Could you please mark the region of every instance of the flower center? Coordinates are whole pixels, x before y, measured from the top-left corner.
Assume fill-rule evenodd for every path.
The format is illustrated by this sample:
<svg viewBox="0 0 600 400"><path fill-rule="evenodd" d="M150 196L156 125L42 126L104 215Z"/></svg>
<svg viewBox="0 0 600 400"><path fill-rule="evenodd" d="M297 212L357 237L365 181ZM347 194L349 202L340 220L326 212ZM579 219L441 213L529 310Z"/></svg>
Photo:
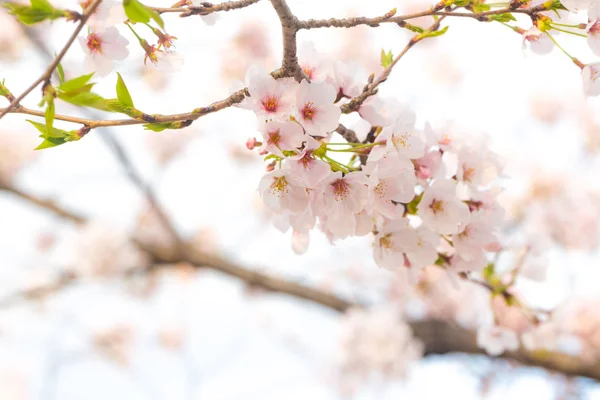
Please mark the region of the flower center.
<svg viewBox="0 0 600 400"><path fill-rule="evenodd" d="M440 200L435 199L431 202L430 207L431 211L432 210L434 214L437 214L439 212L443 212L444 210L444 202Z"/></svg>
<svg viewBox="0 0 600 400"><path fill-rule="evenodd" d="M391 249L392 247L392 242L390 238L390 234L387 234L379 239L379 246L385 249Z"/></svg>
<svg viewBox="0 0 600 400"><path fill-rule="evenodd" d="M473 177L474 179L475 172L475 168L471 167L469 168L468 166L466 169L464 165L463 168L463 180L470 182L472 182Z"/></svg>
<svg viewBox="0 0 600 400"><path fill-rule="evenodd" d="M275 96L269 95L267 95L262 101L263 108L267 111L270 112L276 112L278 108L278 100Z"/></svg>
<svg viewBox="0 0 600 400"><path fill-rule="evenodd" d="M409 134L407 132L400 134L394 134L392 140L395 147L399 147L400 146L405 148L410 147L410 143L408 143Z"/></svg>
<svg viewBox="0 0 600 400"><path fill-rule="evenodd" d="M302 67L302 69L306 74L310 80L313 80L314 70L314 68L308 65L306 65Z"/></svg>
<svg viewBox="0 0 600 400"><path fill-rule="evenodd" d="M310 169L316 162L316 161L312 156L312 151L307 151L303 157L299 160L302 165L305 169Z"/></svg>
<svg viewBox="0 0 600 400"><path fill-rule="evenodd" d="M268 138L268 144L276 146L278 146L281 138L280 131L279 129L274 131L268 132L269 137Z"/></svg>
<svg viewBox="0 0 600 400"><path fill-rule="evenodd" d="M289 191L288 187L288 183L285 177L281 176L282 177L275 177L272 182L270 186L270 193L274 195L276 195L280 198L284 197Z"/></svg>
<svg viewBox="0 0 600 400"><path fill-rule="evenodd" d="M345 199L350 193L350 189L348 183L343 179L339 179L330 184L333 192L334 199L337 201L341 201Z"/></svg>
<svg viewBox="0 0 600 400"><path fill-rule="evenodd" d="M306 120L313 120L317 112L317 108L315 106L312 102L307 102L309 103L306 103L301 111L302 117Z"/></svg>
<svg viewBox="0 0 600 400"><path fill-rule="evenodd" d="M387 190L387 185L384 181L380 181L374 189L374 191L380 199L383 199L385 197Z"/></svg>
<svg viewBox="0 0 600 400"><path fill-rule="evenodd" d="M98 53L102 54L102 41L101 37L94 33L91 33L87 38L87 46L91 53L94 54Z"/></svg>

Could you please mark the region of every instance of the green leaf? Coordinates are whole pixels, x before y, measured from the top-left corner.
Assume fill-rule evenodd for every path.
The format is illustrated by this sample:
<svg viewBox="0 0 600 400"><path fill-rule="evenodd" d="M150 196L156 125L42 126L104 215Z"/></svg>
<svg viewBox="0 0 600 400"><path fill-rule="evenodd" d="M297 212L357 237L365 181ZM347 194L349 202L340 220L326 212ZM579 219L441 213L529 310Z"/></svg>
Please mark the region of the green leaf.
<svg viewBox="0 0 600 400"><path fill-rule="evenodd" d="M487 4L483 3L476 3L474 2L471 4L472 10L475 13L479 13L483 12L488 11L491 9L491 6Z"/></svg>
<svg viewBox="0 0 600 400"><path fill-rule="evenodd" d="M137 0L123 0L123 4L125 12L128 18L131 22L138 23L148 23L152 19L162 28L164 29L164 23L162 19L158 13L150 8L146 6Z"/></svg>
<svg viewBox="0 0 600 400"><path fill-rule="evenodd" d="M11 93L10 92L5 86L5 80L3 79L0 83L0 96L7 96Z"/></svg>
<svg viewBox="0 0 600 400"><path fill-rule="evenodd" d="M49 132L53 131L52 130L53 124L55 117L55 106L53 97L50 97L47 102L47 107L45 112L46 130Z"/></svg>
<svg viewBox="0 0 600 400"><path fill-rule="evenodd" d="M98 109L104 111L111 111L108 105L108 101L97 94L87 91L84 92L76 93L61 94L60 93L58 97L62 100L81 107L88 107Z"/></svg>
<svg viewBox="0 0 600 400"><path fill-rule="evenodd" d="M59 82L61 83L61 86L64 82L65 81L64 70L60 62L57 66L57 70L59 78ZM60 86L59 87L60 89Z"/></svg>
<svg viewBox="0 0 600 400"><path fill-rule="evenodd" d="M116 87L117 97L120 102L125 106L133 108L134 104L126 85L124 81L119 73L117 73L118 77Z"/></svg>
<svg viewBox="0 0 600 400"><path fill-rule="evenodd" d="M69 134L68 132L54 127L51 130L47 130L47 129L46 125L31 120L27 120L27 122L29 122L43 135L40 137L49 138L47 137L56 138L63 138L68 136Z"/></svg>
<svg viewBox="0 0 600 400"><path fill-rule="evenodd" d="M445 34L448 29L448 26L445 26L443 29L435 31L426 31L421 34L416 36L416 39L419 40L430 37L437 37L442 35Z"/></svg>
<svg viewBox="0 0 600 400"><path fill-rule="evenodd" d="M108 111L120 113L127 115L133 118L140 118L143 114L142 112L132 107L127 106L121 103L119 99L107 99L105 100Z"/></svg>
<svg viewBox="0 0 600 400"><path fill-rule="evenodd" d="M65 17L66 13L64 10L56 9L46 0L31 0L31 6L12 2L7 2L2 5L5 8L21 22L26 25L30 25L41 22L47 19L53 20L59 18Z"/></svg>
<svg viewBox="0 0 600 400"><path fill-rule="evenodd" d="M381 53L381 66L384 68L386 68L392 64L393 60L393 55L391 51L391 50L386 53L382 48Z"/></svg>
<svg viewBox="0 0 600 400"><path fill-rule="evenodd" d="M46 138L44 138L44 141L33 150L39 150L58 146L59 145L66 143L66 141L62 139Z"/></svg>
<svg viewBox="0 0 600 400"><path fill-rule="evenodd" d="M30 123L42 134L39 136L45 140L36 148L36 150L54 147L61 145L67 142L76 141L81 138L77 135L77 131L67 131L55 128L48 130L46 125L42 124L36 122L31 120L26 121Z"/></svg>
<svg viewBox="0 0 600 400"><path fill-rule="evenodd" d="M95 73L90 73L92 74L83 75L72 79L63 83L59 86L57 88L62 91L65 92L75 91L83 87L92 77Z"/></svg>
<svg viewBox="0 0 600 400"><path fill-rule="evenodd" d="M510 13L502 13L504 14L490 15L488 17L489 21L495 21L503 23L506 23L512 21L516 21L516 18Z"/></svg>

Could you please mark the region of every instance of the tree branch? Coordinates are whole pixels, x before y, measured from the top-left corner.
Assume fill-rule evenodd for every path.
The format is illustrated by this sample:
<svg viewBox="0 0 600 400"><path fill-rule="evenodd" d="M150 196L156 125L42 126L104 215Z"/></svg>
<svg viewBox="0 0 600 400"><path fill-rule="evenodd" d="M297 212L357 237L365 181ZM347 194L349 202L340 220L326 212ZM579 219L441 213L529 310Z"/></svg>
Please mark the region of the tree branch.
<svg viewBox="0 0 600 400"><path fill-rule="evenodd" d="M298 31L298 20L289 8L285 0L270 0L272 5L278 15L282 27L283 49L282 67L280 72L276 72L276 77L294 77L298 82L307 77L299 66L297 55L297 46L296 35Z"/></svg>
<svg viewBox="0 0 600 400"><path fill-rule="evenodd" d="M267 290L288 295L306 300L343 313L350 308L368 306L343 299L333 294L292 282L239 266L232 262L218 256L201 251L191 246L187 246L184 254L170 253L138 242L139 246L156 260L171 265L178 262L188 263L198 268L209 268L240 279L250 285L258 286ZM475 354L486 354L477 346L476 333L459 326L453 321L427 320L409 322L415 336L424 343L426 355L456 352ZM546 368L568 375L586 376L600 381L600 362L586 363L576 357L550 352L532 352L520 347L519 351L502 354L502 358L515 360L523 364ZM85 221L84 218L64 209L52 202L38 198L32 195L2 184L0 189L14 194L57 215L78 223ZM38 288L11 295L0 301L0 306L8 306L20 300L35 299L63 288L75 282L74 277L66 276L46 288ZM161 268L165 265L157 264L152 269Z"/></svg>
<svg viewBox="0 0 600 400"><path fill-rule="evenodd" d="M367 98L376 94L378 86L388 78L394 67L406 54L413 46L428 37L423 34L419 34L412 37L402 51L395 57L390 65L384 69L382 73L372 82L366 85L362 93L345 104L341 106L342 112L345 113L350 113L357 110ZM438 20L427 29L428 32L432 32L438 30L441 23L445 17L442 17Z"/></svg>
<svg viewBox="0 0 600 400"><path fill-rule="evenodd" d="M94 0L85 10L79 22L79 24L70 37L67 42L51 64L48 67L41 76L20 95L13 99L8 107L0 110L0 119L17 106L22 99L23 99L41 83L44 82L48 82L53 72L56 68L83 28L86 22L102 1L103 0Z"/></svg>
<svg viewBox="0 0 600 400"><path fill-rule="evenodd" d="M164 13L180 13L180 17L187 17L195 15L207 15L216 12L223 11L227 12L228 11L244 8L251 5L259 2L261 0L241 0L237 1L231 1L225 2L215 5L208 2L205 2L198 6L192 5L188 5L192 2L183 2L189 6L185 7L172 7L170 8L150 7L155 11L161 14ZM177 3L181 5L181 2Z"/></svg>

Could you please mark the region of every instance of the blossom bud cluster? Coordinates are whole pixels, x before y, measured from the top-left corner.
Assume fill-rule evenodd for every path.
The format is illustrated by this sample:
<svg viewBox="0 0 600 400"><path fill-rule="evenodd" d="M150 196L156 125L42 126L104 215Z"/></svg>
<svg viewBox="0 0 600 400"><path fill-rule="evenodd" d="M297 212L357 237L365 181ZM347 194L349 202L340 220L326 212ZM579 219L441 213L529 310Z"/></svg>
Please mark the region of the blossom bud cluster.
<svg viewBox="0 0 600 400"><path fill-rule="evenodd" d="M374 134L373 142L332 142L333 133L340 127L341 105L357 93L352 69L343 64L328 62L313 51L313 57L299 62L309 79L298 82L291 78L276 79L261 69L253 68L248 73L246 82L250 96L240 105L255 112L259 120L262 140L249 140L247 148L256 148L269 162L265 176L260 181L259 192L264 202L276 215L276 226L284 231L292 227L294 239L305 245L293 247L300 253L308 244L307 235L317 225L331 241L352 236L374 235L374 260L382 267L392 269L407 267L413 271L437 263L455 271L479 271L488 264L486 251L496 251L499 247L495 232L503 218L503 211L495 199L499 191L494 182L502 170L496 156L483 144L467 144L456 141L447 134L437 134L428 123L424 129L417 129L415 112L394 100L372 96L358 108L357 112ZM341 161L340 154L346 155L350 162Z"/></svg>

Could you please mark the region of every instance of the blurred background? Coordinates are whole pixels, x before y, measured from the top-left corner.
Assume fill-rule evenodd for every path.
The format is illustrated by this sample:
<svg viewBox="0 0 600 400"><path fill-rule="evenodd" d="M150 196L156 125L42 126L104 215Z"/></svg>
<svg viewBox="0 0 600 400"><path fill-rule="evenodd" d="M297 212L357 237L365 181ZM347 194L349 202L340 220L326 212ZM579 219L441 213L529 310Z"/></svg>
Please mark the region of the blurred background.
<svg viewBox="0 0 600 400"><path fill-rule="evenodd" d="M471 331L493 315L487 291L469 283L452 284L446 275L433 272L417 284L374 265L369 238L353 238L332 244L318 231L312 231L308 251L299 257L291 248L291 233L276 230L255 189L265 170L261 157L245 148L246 139L257 135L255 117L249 112L233 107L202 118L183 130L151 132L137 126L96 129L79 142L37 152L38 137L23 115L9 114L0 121L0 320L0 399L196 399L203 400L460 398L465 399L600 399L600 386L594 381L480 355L431 355L409 364L402 376L346 379L341 365L349 352L344 339L352 332L343 313L290 296L268 292L211 269L180 264L144 270L148 260L126 240L130 236L159 243L170 240L126 167L132 167L153 191L179 233L207 252L218 254L236 264L331 293L356 303L399 306L408 320L447 319ZM558 50L540 57L524 49L521 36L501 25L454 18L443 22L451 27L444 36L418 45L407 54L380 89L380 95L397 98L415 108L420 126L427 120L442 129L477 137L486 136L505 164L502 200L509 214L505 239L516 249L529 248L531 262L544 271L542 279L519 279L519 295L537 309L559 310L560 322L574 328L556 342L556 350L594 362L599 349L598 277L600 102L583 96L579 69ZM177 37L177 50L185 59L179 70L143 65L143 52L130 32L120 29L130 42L130 56L115 69L123 75L137 107L147 113L181 113L224 98L253 63L273 71L281 61L281 26L270 4L264 0L248 8L222 13L212 26L199 17L178 18L176 14L163 15L168 33ZM48 56L59 51L74 25L60 20L25 30L0 10L0 75L14 94L24 91L49 64ZM364 83L371 72L380 73L380 49L399 52L411 36L397 26L385 25L378 28L324 29L299 32L298 42L312 42L319 52L356 66ZM289 6L299 19L381 15L395 7L399 14L425 10L432 4L422 1L288 0ZM24 199L24 194L51 202L89 221L78 225ZM585 63L595 60L582 38L559 35L561 43ZM67 76L83 74L83 51L76 42L63 61ZM114 98L115 72L97 79L96 93ZM81 110L61 102L57 112L90 117ZM34 109L40 97L37 89L22 103ZM78 10L78 3L60 0L53 5ZM131 164L123 164L115 152L115 142ZM172 4L155 1L146 4L167 7ZM520 19L519 26L529 29L530 21Z"/></svg>

